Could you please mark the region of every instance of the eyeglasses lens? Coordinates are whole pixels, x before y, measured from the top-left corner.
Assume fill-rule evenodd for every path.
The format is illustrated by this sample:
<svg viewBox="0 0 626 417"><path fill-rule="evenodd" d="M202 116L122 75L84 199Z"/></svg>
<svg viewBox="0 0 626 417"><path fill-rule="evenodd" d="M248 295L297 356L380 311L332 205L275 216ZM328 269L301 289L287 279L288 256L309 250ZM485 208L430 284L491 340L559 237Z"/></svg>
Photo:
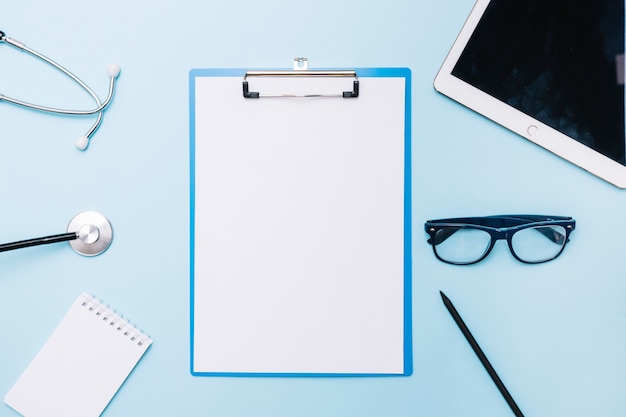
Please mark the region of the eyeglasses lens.
<svg viewBox="0 0 626 417"><path fill-rule="evenodd" d="M526 228L518 231L513 235L511 241L513 250L518 257L524 261L533 263L542 262L552 259L559 254L566 242L566 229L562 226L553 225L549 226L539 226Z"/></svg>
<svg viewBox="0 0 626 417"><path fill-rule="evenodd" d="M489 233L478 229L462 227L443 227L436 232L434 239L434 247L437 254L441 259L449 262L462 264L475 262L480 259L489 248L491 241L491 237Z"/></svg>

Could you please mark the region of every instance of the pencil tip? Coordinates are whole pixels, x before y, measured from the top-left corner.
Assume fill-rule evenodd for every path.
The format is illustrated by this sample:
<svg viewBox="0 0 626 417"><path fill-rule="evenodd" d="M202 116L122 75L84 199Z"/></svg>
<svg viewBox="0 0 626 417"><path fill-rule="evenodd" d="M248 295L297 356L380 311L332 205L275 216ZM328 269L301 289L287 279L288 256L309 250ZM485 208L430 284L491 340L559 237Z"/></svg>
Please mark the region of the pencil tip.
<svg viewBox="0 0 626 417"><path fill-rule="evenodd" d="M442 292L444 291L440 291L440 294L443 300L446 301L448 299L446 295Z"/></svg>

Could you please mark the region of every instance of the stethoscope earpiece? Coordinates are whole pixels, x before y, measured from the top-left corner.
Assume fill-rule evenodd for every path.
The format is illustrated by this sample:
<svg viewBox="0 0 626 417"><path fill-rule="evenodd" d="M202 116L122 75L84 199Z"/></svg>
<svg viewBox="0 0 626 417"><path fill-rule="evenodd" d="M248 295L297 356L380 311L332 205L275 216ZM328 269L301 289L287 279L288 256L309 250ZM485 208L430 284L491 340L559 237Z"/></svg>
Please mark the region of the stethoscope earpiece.
<svg viewBox="0 0 626 417"><path fill-rule="evenodd" d="M84 82L71 72L51 59L19 42L6 36L4 32L0 31L0 42L3 42L21 51L26 52L50 65L64 74L75 82L91 96L96 103L97 107L93 109L83 110L79 110L63 109L43 106L23 101L9 97L0 94L0 101L4 101L19 106L35 110L44 112L76 116L85 116L97 114L97 120L86 133L77 139L75 143L76 147L82 151L86 150L89 145L89 141L102 122L103 112L109 105L113 96L115 88L115 82L120 73L120 66L115 64L109 65L107 71L109 78L109 88L107 98L102 102L92 89L87 86Z"/></svg>
<svg viewBox="0 0 626 417"><path fill-rule="evenodd" d="M89 144L89 138L83 135L84 136L79 137L75 142L76 147L80 150L82 151L86 150Z"/></svg>
<svg viewBox="0 0 626 417"><path fill-rule="evenodd" d="M115 64L110 64L107 69L108 76L111 78L117 78L119 75L121 71L121 69L119 65Z"/></svg>

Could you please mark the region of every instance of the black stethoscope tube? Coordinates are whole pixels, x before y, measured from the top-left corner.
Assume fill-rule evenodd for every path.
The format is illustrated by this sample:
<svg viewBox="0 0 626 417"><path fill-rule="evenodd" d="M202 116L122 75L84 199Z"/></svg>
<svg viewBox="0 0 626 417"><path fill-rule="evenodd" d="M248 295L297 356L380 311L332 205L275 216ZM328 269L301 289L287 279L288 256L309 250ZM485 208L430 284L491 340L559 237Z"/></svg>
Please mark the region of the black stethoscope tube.
<svg viewBox="0 0 626 417"><path fill-rule="evenodd" d="M74 232L69 232L71 233L66 233L37 238L13 242L4 244L0 244L0 252L3 252L18 249L41 245L48 244L63 242L77 239L79 237L78 233Z"/></svg>

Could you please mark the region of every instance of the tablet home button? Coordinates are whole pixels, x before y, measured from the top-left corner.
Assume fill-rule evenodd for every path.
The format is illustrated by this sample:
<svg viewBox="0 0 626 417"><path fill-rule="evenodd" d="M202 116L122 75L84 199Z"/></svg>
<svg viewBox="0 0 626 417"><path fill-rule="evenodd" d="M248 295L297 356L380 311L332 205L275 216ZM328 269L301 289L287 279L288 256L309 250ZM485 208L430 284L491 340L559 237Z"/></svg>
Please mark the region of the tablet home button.
<svg viewBox="0 0 626 417"><path fill-rule="evenodd" d="M530 125L527 130L528 134L532 137L536 136L538 133L538 127L534 125Z"/></svg>

